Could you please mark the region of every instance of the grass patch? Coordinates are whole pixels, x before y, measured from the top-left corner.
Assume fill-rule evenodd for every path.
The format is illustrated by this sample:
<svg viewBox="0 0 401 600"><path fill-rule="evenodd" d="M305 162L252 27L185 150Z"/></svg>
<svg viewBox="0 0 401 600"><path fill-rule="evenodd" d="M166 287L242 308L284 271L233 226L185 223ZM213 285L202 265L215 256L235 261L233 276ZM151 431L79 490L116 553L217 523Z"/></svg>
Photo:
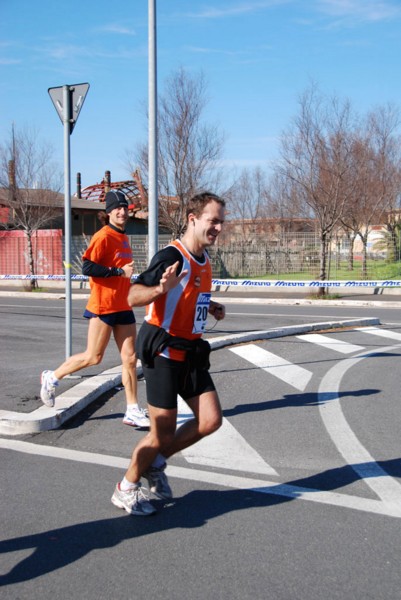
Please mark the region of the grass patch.
<svg viewBox="0 0 401 600"><path fill-rule="evenodd" d="M319 295L318 293L314 293L306 296L307 299L312 300L333 300L340 299L343 297L339 294L331 294Z"/></svg>
<svg viewBox="0 0 401 600"><path fill-rule="evenodd" d="M23 290L26 292L30 292L35 293L42 292L46 291L46 288L41 287L37 287L33 288L30 283L23 284Z"/></svg>
<svg viewBox="0 0 401 600"><path fill-rule="evenodd" d="M386 261L368 260L367 265L367 271L368 275L366 279L372 281L401 280L401 261L387 263ZM270 280L279 280L296 281L309 280L318 281L319 271L299 271L297 272L290 272L269 273L264 275L251 277L248 275L234 277L237 279L256 279L269 281ZM337 268L331 268L330 273L327 279L333 281L357 281L362 280L361 267L359 261L355 261L355 267L352 271L348 270L346 263L342 262Z"/></svg>

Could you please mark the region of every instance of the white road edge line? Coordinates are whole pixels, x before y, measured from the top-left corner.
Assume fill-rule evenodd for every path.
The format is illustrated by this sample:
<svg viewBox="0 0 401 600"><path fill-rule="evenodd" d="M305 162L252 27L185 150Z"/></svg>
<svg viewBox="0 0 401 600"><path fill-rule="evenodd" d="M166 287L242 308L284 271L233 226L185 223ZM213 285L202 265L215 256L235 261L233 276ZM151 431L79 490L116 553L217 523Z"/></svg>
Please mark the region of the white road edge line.
<svg viewBox="0 0 401 600"><path fill-rule="evenodd" d="M304 500L339 507L347 508L401 519L401 504L385 503L377 500L337 493L301 487L258 479L248 478L218 473L172 466L168 466L166 472L171 477L194 481L236 489L247 490L259 493L283 497L293 500ZM0 448L35 455L100 465L123 469L127 468L129 460L118 457L54 447L45 446L23 441L0 438Z"/></svg>
<svg viewBox="0 0 401 600"><path fill-rule="evenodd" d="M348 424L342 411L339 395L341 381L348 369L355 366L360 361L377 353L377 349L340 361L326 373L321 382L318 393L319 409L324 425L334 444L347 463L359 476L364 482L382 501L383 505L396 508L401 512L401 486L399 482L388 474L375 460L362 444ZM400 347L399 343L398 345L381 348L380 352L390 352Z"/></svg>

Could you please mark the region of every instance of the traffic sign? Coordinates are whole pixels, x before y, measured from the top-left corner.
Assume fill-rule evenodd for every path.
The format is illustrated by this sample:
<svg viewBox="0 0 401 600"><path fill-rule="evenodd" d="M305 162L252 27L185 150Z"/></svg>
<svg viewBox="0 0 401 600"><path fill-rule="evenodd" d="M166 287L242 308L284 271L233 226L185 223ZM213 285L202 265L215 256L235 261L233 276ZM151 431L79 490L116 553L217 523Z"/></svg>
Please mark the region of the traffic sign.
<svg viewBox="0 0 401 600"><path fill-rule="evenodd" d="M66 360L72 355L72 326L71 261L71 197L70 190L71 186L70 177L70 137L83 105L89 86L88 82L83 84L66 85L54 88L49 88L48 92L63 125L64 135L64 223L65 257L64 264L66 276L65 278L66 288L65 298L66 304Z"/></svg>
<svg viewBox="0 0 401 600"><path fill-rule="evenodd" d="M59 116L61 121L64 124L67 120L70 125L69 132L72 133L79 114L81 110L87 93L89 88L89 83L83 83L81 84L77 84L66 86L68 89L68 100L69 98L68 106L64 106L65 103L64 98L64 86L52 88L48 89L49 94Z"/></svg>

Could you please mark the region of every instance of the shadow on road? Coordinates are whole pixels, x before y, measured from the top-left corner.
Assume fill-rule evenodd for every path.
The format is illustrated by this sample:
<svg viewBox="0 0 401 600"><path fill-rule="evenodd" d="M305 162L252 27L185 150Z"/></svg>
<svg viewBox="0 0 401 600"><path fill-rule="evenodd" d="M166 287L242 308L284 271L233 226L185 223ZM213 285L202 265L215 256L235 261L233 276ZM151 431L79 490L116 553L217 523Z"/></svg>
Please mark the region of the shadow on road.
<svg viewBox="0 0 401 600"><path fill-rule="evenodd" d="M271 487L259 490L196 490L164 506L160 500L153 503L161 510L152 517L134 517L126 514L51 530L7 540L0 542L0 553L7 553L32 550L31 554L14 566L8 574L0 576L0 587L31 580L62 568L79 560L94 550L111 548L128 539L136 539L168 530L202 527L211 520L233 511L269 508L295 499L300 496L303 490L335 490L361 479L350 464L304 478ZM378 462L382 468L393 476L401 476L401 458ZM368 470L369 464L365 464L365 470ZM285 488L292 491L279 491Z"/></svg>
<svg viewBox="0 0 401 600"><path fill-rule="evenodd" d="M257 412L275 409L279 409L289 407L317 406L323 403L319 400L320 394L316 393L299 393L285 395L281 398L276 400L268 400L264 402L250 403L242 403L230 409L224 409L223 412L224 417L229 417L246 413ZM374 389L364 389L360 390L346 391L339 392L325 393L325 402L332 400L337 400L338 398L354 396L355 397L360 397L378 394L382 390Z"/></svg>

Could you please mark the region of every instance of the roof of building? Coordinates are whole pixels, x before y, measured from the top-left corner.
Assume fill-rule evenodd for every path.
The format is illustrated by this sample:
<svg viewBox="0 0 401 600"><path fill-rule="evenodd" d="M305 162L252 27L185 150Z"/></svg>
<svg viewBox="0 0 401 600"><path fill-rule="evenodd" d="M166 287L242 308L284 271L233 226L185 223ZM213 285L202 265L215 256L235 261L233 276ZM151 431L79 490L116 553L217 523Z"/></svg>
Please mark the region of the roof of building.
<svg viewBox="0 0 401 600"><path fill-rule="evenodd" d="M20 189L19 192L24 200L36 206L48 206L50 202L55 207L60 209L64 208L65 199L63 194L40 189L32 189L28 190ZM101 210L105 210L105 203L97 201L89 201L86 199L79 199L74 196L71 199L71 207L74 209ZM0 205L7 207L10 206L9 195L9 190L6 188L0 188Z"/></svg>

